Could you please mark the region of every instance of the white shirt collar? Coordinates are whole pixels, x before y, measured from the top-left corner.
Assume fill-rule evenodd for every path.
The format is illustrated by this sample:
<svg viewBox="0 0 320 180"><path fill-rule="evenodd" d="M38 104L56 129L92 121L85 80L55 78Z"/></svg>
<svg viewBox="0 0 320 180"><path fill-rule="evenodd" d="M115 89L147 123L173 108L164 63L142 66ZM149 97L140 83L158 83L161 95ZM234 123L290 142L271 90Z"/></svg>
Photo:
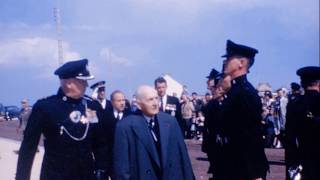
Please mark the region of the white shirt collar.
<svg viewBox="0 0 320 180"><path fill-rule="evenodd" d="M106 107L106 99L101 100L103 101L99 101L99 102L103 108L104 110Z"/></svg>
<svg viewBox="0 0 320 180"><path fill-rule="evenodd" d="M150 119L154 119L154 115L153 117L148 116L144 114L143 115L147 122L148 124L150 121Z"/></svg>
<svg viewBox="0 0 320 180"><path fill-rule="evenodd" d="M117 118L117 117L119 113L120 119L121 120L123 116L123 112L119 112L115 109L113 109L113 113L115 118Z"/></svg>

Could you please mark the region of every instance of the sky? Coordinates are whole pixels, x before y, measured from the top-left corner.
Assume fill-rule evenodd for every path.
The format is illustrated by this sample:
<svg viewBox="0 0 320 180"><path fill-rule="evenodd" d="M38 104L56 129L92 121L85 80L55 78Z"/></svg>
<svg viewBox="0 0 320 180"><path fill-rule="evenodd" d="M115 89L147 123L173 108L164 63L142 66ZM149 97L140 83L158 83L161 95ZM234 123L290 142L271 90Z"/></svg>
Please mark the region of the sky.
<svg viewBox="0 0 320 180"><path fill-rule="evenodd" d="M96 79L89 82L89 86L98 80L105 80L107 95L117 89L124 91L129 100L139 85L146 84L152 85L155 78L167 74L188 87L189 92L195 91L201 94L206 92L206 77L212 68L221 69L223 59L220 57L225 53L226 39L256 48L259 52L248 76L249 81L256 87L259 83L269 83L274 90L283 87L289 87L291 82L300 82L295 72L299 68L305 66L319 66L319 0L203 0L70 0L66 1L60 0L1 0L0 5L0 103L7 105L18 105L22 99L29 99L32 105L38 99L51 95L56 94L59 84L58 77L53 74L54 70L59 67L58 58L58 37L52 9L58 6L60 10L61 24L61 34L64 62L85 58L89 59L89 68ZM92 94L88 88L87 94Z"/></svg>

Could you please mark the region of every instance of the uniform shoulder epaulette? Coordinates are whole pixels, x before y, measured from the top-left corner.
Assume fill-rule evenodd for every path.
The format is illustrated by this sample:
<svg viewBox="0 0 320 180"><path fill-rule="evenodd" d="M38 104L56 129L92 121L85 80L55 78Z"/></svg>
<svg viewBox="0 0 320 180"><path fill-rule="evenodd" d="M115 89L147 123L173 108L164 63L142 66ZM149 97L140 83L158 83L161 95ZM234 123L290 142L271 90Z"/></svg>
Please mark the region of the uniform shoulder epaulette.
<svg viewBox="0 0 320 180"><path fill-rule="evenodd" d="M46 96L39 99L37 100L40 101L50 99L54 97L56 95L52 95L50 96Z"/></svg>

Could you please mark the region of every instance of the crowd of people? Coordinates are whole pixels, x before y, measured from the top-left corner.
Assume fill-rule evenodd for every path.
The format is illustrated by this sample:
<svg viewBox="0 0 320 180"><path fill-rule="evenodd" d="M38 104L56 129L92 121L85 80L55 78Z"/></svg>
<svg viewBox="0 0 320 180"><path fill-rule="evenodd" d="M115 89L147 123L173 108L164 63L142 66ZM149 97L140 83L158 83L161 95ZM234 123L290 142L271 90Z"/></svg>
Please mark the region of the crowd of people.
<svg viewBox="0 0 320 180"><path fill-rule="evenodd" d="M92 97L84 94L88 84L87 80L94 79L87 68L88 59L68 62L64 64L55 71L60 80L60 85L57 94L37 101L31 110L23 100L23 113L21 113L19 129L27 124L24 130L24 137L19 152L16 179L21 180L29 179L33 160L41 134L43 134L45 152L42 165L40 179L44 180L57 179L92 180L117 179L158 180L182 180L195 179L184 139L194 139L202 141L202 151L207 154L210 165L209 169L210 179L219 180L265 180L269 167L264 148L268 147L279 148L284 147L286 151L287 178L294 178L301 174L306 179L319 179L319 157L318 153L319 147L319 114L320 72L319 67L308 67L300 69L297 73L301 78L302 89L298 83L291 83L292 90L288 92L284 89L280 89L275 92L265 91L261 97L245 76L252 67L258 50L254 48L238 44L228 40L221 73L213 69L207 77L207 88L210 92L200 97L195 91L191 95L184 92L180 98L167 94L167 82L163 77L155 78L154 86L140 85L130 103L124 93L118 90L111 92L109 100L106 96L105 81L99 81L89 87L94 91ZM317 139L311 142L311 137ZM307 118L308 122L303 121Z"/></svg>

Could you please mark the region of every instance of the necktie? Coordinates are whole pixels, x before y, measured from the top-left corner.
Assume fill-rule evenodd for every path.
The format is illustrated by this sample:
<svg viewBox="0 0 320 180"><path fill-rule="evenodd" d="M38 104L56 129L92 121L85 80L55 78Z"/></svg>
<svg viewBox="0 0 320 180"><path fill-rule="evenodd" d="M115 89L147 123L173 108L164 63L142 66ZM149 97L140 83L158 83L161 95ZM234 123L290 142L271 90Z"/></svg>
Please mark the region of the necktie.
<svg viewBox="0 0 320 180"><path fill-rule="evenodd" d="M119 120L120 120L120 113L117 113L117 115L116 119Z"/></svg>
<svg viewBox="0 0 320 180"><path fill-rule="evenodd" d="M154 119L150 119L148 125L150 131L155 142L158 142L158 140L155 129L155 123Z"/></svg>
<svg viewBox="0 0 320 180"><path fill-rule="evenodd" d="M163 111L163 97L160 97L160 111Z"/></svg>

